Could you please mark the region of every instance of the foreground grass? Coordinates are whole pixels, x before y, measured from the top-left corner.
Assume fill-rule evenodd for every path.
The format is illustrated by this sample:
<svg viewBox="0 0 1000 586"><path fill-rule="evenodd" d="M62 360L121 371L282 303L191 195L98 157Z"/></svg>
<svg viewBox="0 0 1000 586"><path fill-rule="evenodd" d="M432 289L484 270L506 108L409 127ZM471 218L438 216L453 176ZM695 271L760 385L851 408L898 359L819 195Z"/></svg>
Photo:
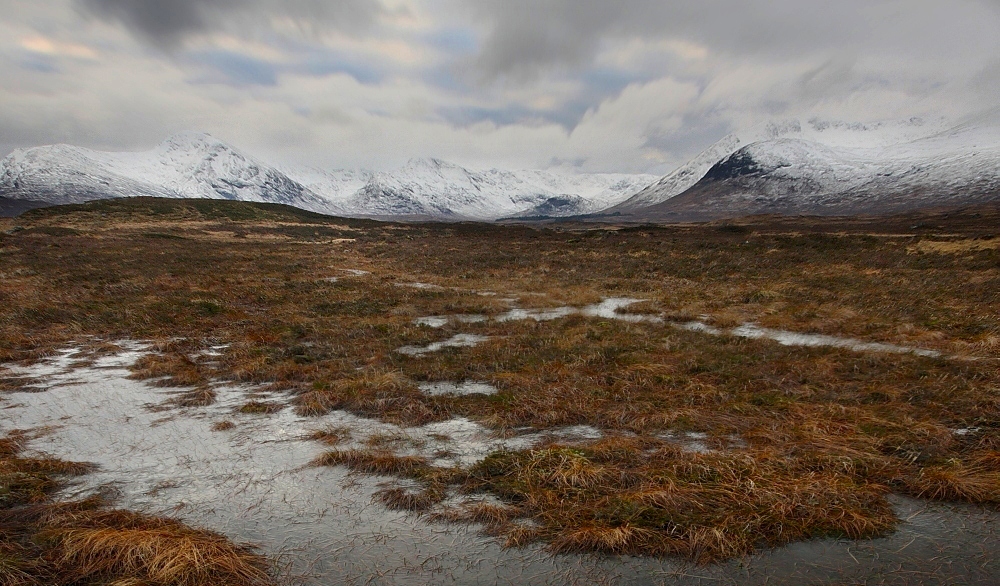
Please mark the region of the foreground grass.
<svg viewBox="0 0 1000 586"><path fill-rule="evenodd" d="M334 450L317 463L409 478L418 489L386 491L378 497L394 509L432 510L450 490L499 496L504 504L438 512L438 518L481 523L512 546L541 540L557 551L675 554L706 562L803 539L882 536L897 525L885 496L891 493L995 506L1000 500L1000 250L995 233L999 213L989 209L870 221L757 220L723 225L613 229L462 225L400 225L328 219L271 205L139 200L35 211L16 222L22 229L0 238L0 323L0 361L35 359L72 340L157 339L157 352L139 362L134 376L196 390L178 396L181 404L210 404L215 380L248 382L288 391L297 412L311 417L338 410L410 426L468 416L498 431L589 425L604 431L604 440L554 443L515 453L496 453L469 470L445 470L377 446L369 450ZM513 297L522 308L581 307L615 295L647 299L631 311L664 314L668 323L630 323L574 315L551 321L454 322L438 330L414 324L414 318L436 315L502 314ZM937 350L942 358L782 346L774 342L684 331L670 325L696 318L725 329L745 323ZM496 396L430 397L419 392L418 382L483 381L500 389ZM439 342L463 332L489 337L484 344L413 357L394 350ZM676 436L697 433L709 451L685 449ZM283 406L252 401L242 410L265 415ZM206 349L223 344L222 356L206 356ZM316 438L335 445L335 433Z"/></svg>
<svg viewBox="0 0 1000 586"><path fill-rule="evenodd" d="M89 466L56 460L23 458L19 455L26 435L14 433L0 440L0 583L6 586L128 584L184 586L203 586L223 584L250 586L265 586L273 583L266 560L247 547L234 544L219 534L190 528L176 521L108 509L100 498L68 503L52 503L48 496L59 486L61 477L88 473Z"/></svg>

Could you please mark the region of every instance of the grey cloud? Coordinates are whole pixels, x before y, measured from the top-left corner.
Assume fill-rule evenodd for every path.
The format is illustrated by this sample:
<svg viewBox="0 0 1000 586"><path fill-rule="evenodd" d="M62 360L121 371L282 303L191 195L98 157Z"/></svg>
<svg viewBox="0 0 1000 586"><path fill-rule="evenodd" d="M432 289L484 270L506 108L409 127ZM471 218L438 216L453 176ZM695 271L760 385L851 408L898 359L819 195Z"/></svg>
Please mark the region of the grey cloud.
<svg viewBox="0 0 1000 586"><path fill-rule="evenodd" d="M985 94L989 94L996 95L1000 94L1000 60L994 60L981 69L973 78L972 83L973 88Z"/></svg>
<svg viewBox="0 0 1000 586"><path fill-rule="evenodd" d="M238 0L79 0L80 8L102 19L120 21L128 27L146 37L165 44L171 44L187 33L200 31L208 26L216 10L231 8Z"/></svg>
<svg viewBox="0 0 1000 586"><path fill-rule="evenodd" d="M313 160L342 160L369 166L443 150L490 165L578 164L589 170L641 170L655 160L667 170L729 132L774 118L819 116L856 122L915 115L960 117L1000 103L1000 1L989 0L565 0L0 0L10 33L0 67L0 149L61 141L112 149L150 146L168 133L191 127L255 140L266 149L288 149ZM118 25L145 42L168 50L166 54L119 42L115 31L86 25L82 17ZM188 39L218 31L255 43L184 43ZM656 87L661 79L696 87L685 100L671 100L672 86ZM355 43L309 35L334 29L372 43ZM262 124L272 133L297 137L277 146L258 138ZM384 55L401 47L414 49L420 59L393 61ZM416 18L382 18L399 6L411 6ZM706 59L683 54L684 41L703 49ZM82 46L100 57L90 60L72 57ZM411 102L431 113L415 122ZM683 41L647 47L629 41ZM248 47L273 47L273 54ZM381 136L399 137L388 145Z"/></svg>
<svg viewBox="0 0 1000 586"><path fill-rule="evenodd" d="M921 42L917 30L933 17L923 18L930 7L939 11L944 3L937 0L842 0L838 2L820 2L808 0L701 0L697 2L673 0L468 0L477 15L490 24L490 30L474 67L487 76L531 77L548 68L573 67L589 64L605 40L616 38L675 38L700 43L717 53L724 53L731 57L742 57L753 54L784 59L803 52L830 52L860 44L896 44L902 39L918 47Z"/></svg>
<svg viewBox="0 0 1000 586"><path fill-rule="evenodd" d="M814 99L829 96L839 88L850 87L856 80L856 74L854 70L856 59L848 55L842 55L827 61L820 66L802 75L799 81L802 97Z"/></svg>
<svg viewBox="0 0 1000 586"><path fill-rule="evenodd" d="M85 13L103 20L120 22L137 35L162 46L172 46L188 35L250 23L266 23L269 17L283 15L296 19L304 30L327 26L349 31L363 30L372 24L384 7L376 0L337 0L333 2L321 0L75 0L79 8Z"/></svg>

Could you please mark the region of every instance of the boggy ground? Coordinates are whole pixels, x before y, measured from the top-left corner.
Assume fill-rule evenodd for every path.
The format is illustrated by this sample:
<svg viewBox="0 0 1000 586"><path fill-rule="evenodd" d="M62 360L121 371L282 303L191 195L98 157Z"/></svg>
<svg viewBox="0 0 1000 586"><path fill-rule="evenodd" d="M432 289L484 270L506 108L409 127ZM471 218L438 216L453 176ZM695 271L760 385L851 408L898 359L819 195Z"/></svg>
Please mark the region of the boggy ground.
<svg viewBox="0 0 1000 586"><path fill-rule="evenodd" d="M866 538L889 533L898 522L886 498L890 493L995 506L1000 500L1000 212L987 208L875 220L755 219L710 225L653 227L409 225L326 218L288 208L228 202L132 200L33 211L0 227L0 362L33 360L71 342L129 339L154 340L159 351L140 361L134 376L194 389L180 401L211 403L217 381L247 382L288 391L299 413L320 415L338 409L409 426L467 416L503 434L589 424L603 432L601 439L544 443L523 451L495 453L469 468L441 467L422 457L395 453L390 444L338 451L336 430L316 435L332 447L317 465L344 465L361 472L410 477L417 490L388 490L379 496L390 507L431 512L436 518L481 523L512 546L543 540L554 550L685 556L704 563L798 540L835 536ZM789 346L724 333L743 323L932 350L940 357ZM613 296L644 299L624 311L663 318L632 322L575 313L551 320L450 320L439 329L416 323L426 316L503 315L513 308L583 307ZM485 382L499 389L495 395L427 396L418 383ZM442 509L438 504L451 492L494 494L501 502ZM483 342L415 355L396 351L446 341L459 334L485 337ZM721 336L677 327L696 319L721 330ZM247 404L246 411L267 413L274 405ZM700 437L697 447L677 440Z"/></svg>
<svg viewBox="0 0 1000 586"><path fill-rule="evenodd" d="M15 432L0 439L0 584L7 586L80 586L93 585L206 586L222 584L238 586L266 586L274 584L270 562L246 546L234 544L222 536L208 531L193 529L175 521L109 508L103 498L96 496L80 501L54 503L50 497L67 477L85 474L91 469L87 464L66 462L51 458L25 457L20 452L31 434Z"/></svg>

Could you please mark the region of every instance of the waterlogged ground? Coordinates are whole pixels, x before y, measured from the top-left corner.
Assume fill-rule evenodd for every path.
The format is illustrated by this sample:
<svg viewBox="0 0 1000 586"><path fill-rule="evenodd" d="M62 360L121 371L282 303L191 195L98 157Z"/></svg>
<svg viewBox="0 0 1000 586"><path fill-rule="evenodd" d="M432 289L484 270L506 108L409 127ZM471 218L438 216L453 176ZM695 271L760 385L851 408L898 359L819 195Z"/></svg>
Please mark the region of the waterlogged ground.
<svg viewBox="0 0 1000 586"><path fill-rule="evenodd" d="M261 545L305 583L865 584L996 583L1000 579L994 556L1000 482L1000 251L990 244L1000 214L989 211L879 221L761 219L739 224L618 229L382 224L321 218L279 208L236 203L136 200L43 211L0 226L0 395L0 434L33 429L31 449L100 466L60 494L66 500L100 491L124 507L170 516Z"/></svg>
<svg viewBox="0 0 1000 586"><path fill-rule="evenodd" d="M563 442L583 442L601 437L593 428L557 429L544 438L535 432L502 439L466 419L413 428L401 428L337 411L321 418L298 417L289 409L261 416L239 413L248 399L281 400L279 396L248 387L218 387L218 401L210 407L171 407L171 400L184 390L159 388L131 379L128 367L149 350L145 344L119 342L127 351L93 360L71 348L30 367L9 366L7 374L31 381L31 390L4 395L2 433L17 429L45 429L45 433L30 444L30 449L65 459L97 463L100 468L60 493L66 500L98 492L115 496L119 506L174 518L222 532L233 540L259 543L264 552L281 560L288 581L303 584L424 584L438 581L462 584L918 584L992 583L999 579L1000 514L972 506L933 504L897 497L893 508L904 522L893 536L867 541L823 540L801 543L716 565L696 566L674 560L608 556L552 555L537 546L504 550L496 539L481 535L477 527L432 522L415 514L391 512L372 499L378 490L401 483L390 478L351 474L344 469L311 466L324 447L308 437L318 429L336 428L349 445L364 445L371 437L394 437L400 453L448 454L440 465L472 464L498 448L519 449L556 437ZM454 495L444 504L454 505L484 498ZM679 439L699 451L697 434Z"/></svg>

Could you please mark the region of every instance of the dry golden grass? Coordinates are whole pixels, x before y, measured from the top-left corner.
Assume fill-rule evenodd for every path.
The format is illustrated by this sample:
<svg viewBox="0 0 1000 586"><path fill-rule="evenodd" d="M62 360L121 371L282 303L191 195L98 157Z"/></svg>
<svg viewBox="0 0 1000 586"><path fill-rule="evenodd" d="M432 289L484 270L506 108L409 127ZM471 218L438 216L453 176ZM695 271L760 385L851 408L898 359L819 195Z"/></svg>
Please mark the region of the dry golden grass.
<svg viewBox="0 0 1000 586"><path fill-rule="evenodd" d="M929 466L923 467L915 477L908 479L908 490L917 497L939 500L961 501L996 504L1000 503L1000 470L994 465L986 465L979 467L969 466L956 460L943 465Z"/></svg>
<svg viewBox="0 0 1000 586"><path fill-rule="evenodd" d="M402 488L391 488L380 490L374 495L373 500L380 502L390 509L395 510L420 512L426 511L443 500L445 495L443 487L433 484L418 490L410 490Z"/></svg>
<svg viewBox="0 0 1000 586"><path fill-rule="evenodd" d="M267 402L253 400L246 403L240 407L239 412L244 414L265 415L277 413L283 410L285 406L279 403Z"/></svg>
<svg viewBox="0 0 1000 586"><path fill-rule="evenodd" d="M157 384L161 386L172 386L179 387L194 386L203 387L208 382L208 378L196 362L181 352L175 352L167 355L147 355L141 358L134 368L134 378L139 380L158 379Z"/></svg>
<svg viewBox="0 0 1000 586"><path fill-rule="evenodd" d="M354 471L371 474L409 476L417 475L427 469L428 463L426 459L418 456L399 456L387 451L345 450L333 450L325 453L314 461L315 466L345 466Z"/></svg>
<svg viewBox="0 0 1000 586"><path fill-rule="evenodd" d="M55 564L63 572L78 581L122 577L157 585L198 586L211 584L262 585L272 584L267 566L260 557L247 548L236 545L219 535L189 528L178 522L118 511L106 512L90 512L52 521L39 537L54 543Z"/></svg>
<svg viewBox="0 0 1000 586"><path fill-rule="evenodd" d="M296 399L296 411L301 415L322 415L335 410L345 409L362 416L379 418L396 423L416 425L449 419L449 413L423 396L412 382L399 371L375 371L349 375L327 382L317 382L308 390L301 393Z"/></svg>
<svg viewBox="0 0 1000 586"><path fill-rule="evenodd" d="M202 389L193 401L209 400L204 390L217 381L237 381L288 392L299 415L313 416L341 410L406 426L469 417L502 433L525 427L542 430L584 424L606 431L605 440L494 455L471 472L434 470L424 459L397 455L391 442L372 450L333 450L318 462L373 474L394 475L500 496L518 514L483 522L513 546L542 539L557 550L682 555L705 562L768 546L825 536L864 537L884 534L896 524L885 496L891 492L933 499L996 503L1000 456L1000 251L992 245L1000 213L993 209L874 220L752 219L729 225L624 228L382 224L328 219L274 207L227 203L138 200L34 212L17 221L27 229L2 237L5 279L0 280L0 325L0 361L34 360L75 339L162 339L133 374L167 385ZM575 315L551 321L449 323L439 330L414 324L415 317L464 314L499 315L514 305L534 309L585 305L615 295L649 300L625 311L663 314L669 323L702 320L727 328L754 321L762 326L938 350L945 358L786 347L773 342L682 331L671 324L626 323ZM500 389L496 396L431 397L419 392L419 382L484 381ZM464 332L490 337L481 345L412 357L395 352L401 346L424 346ZM688 453L663 437L696 432L712 453ZM406 491L384 496L392 506L422 506ZM337 271L338 282L324 281L339 267L361 267L373 274L357 278ZM229 343L223 357L204 357L206 348ZM338 433L322 433L314 439L336 445ZM415 281L440 285L432 290L401 286ZM944 255L941 242L965 245Z"/></svg>
<svg viewBox="0 0 1000 586"><path fill-rule="evenodd" d="M987 239L934 240L925 240L910 248L908 248L908 252L919 254L919 253L946 254L966 254L979 251L1000 249L1000 238L995 237Z"/></svg>
<svg viewBox="0 0 1000 586"><path fill-rule="evenodd" d="M880 535L892 529L896 520L884 497L888 487L864 482L842 471L822 470L787 461L775 454L709 455L686 453L669 444L658 449L627 452L625 463L616 454L626 449L621 439L613 439L580 449L555 446L523 453L495 454L473 469L466 489L491 491L518 505L521 514L543 523L536 535L551 541L553 549L560 552L596 550L611 553L676 554L704 563L746 553L763 544L773 546L802 539L833 536L858 539Z"/></svg>
<svg viewBox="0 0 1000 586"><path fill-rule="evenodd" d="M315 431L308 435L308 439L330 446L334 446L351 437L351 432L349 428L343 427L328 427L328 428Z"/></svg>
<svg viewBox="0 0 1000 586"><path fill-rule="evenodd" d="M454 523L469 523L482 525L486 527L488 532L506 535L508 533L515 530L514 520L524 516L523 511L515 507L485 503L475 503L453 507L428 515L428 519L434 521L446 521Z"/></svg>
<svg viewBox="0 0 1000 586"><path fill-rule="evenodd" d="M202 407L214 405L217 398L217 394L215 390L208 386L203 386L180 394L173 398L170 402L175 405L182 407Z"/></svg>
<svg viewBox="0 0 1000 586"><path fill-rule="evenodd" d="M233 429L237 426L234 422L226 420L214 423L211 427L211 430L217 432L228 431Z"/></svg>

